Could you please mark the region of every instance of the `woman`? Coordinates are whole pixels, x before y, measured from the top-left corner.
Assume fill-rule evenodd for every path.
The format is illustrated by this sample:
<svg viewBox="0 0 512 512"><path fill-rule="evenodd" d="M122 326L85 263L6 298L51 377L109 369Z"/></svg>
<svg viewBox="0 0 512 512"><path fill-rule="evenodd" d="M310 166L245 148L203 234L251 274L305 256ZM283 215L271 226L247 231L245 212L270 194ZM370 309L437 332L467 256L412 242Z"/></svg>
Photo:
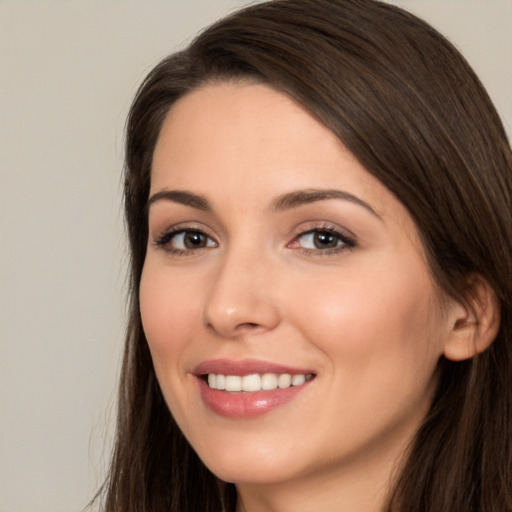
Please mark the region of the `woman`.
<svg viewBox="0 0 512 512"><path fill-rule="evenodd" d="M371 0L280 0L251 6L208 28L184 51L161 62L144 81L131 108L127 131L125 202L131 252L131 311L121 383L117 440L105 493L106 511L215 511L304 510L490 512L511 510L511 426L512 156L504 130L490 100L469 66L452 46L425 23L399 9Z"/></svg>

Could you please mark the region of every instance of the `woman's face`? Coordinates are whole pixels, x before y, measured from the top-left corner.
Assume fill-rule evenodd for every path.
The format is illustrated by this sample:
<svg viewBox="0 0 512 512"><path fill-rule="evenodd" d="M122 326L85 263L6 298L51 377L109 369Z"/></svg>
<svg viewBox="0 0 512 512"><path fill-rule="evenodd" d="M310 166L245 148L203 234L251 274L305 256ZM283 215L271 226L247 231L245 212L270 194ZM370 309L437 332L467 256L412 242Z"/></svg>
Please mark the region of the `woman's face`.
<svg viewBox="0 0 512 512"><path fill-rule="evenodd" d="M426 415L436 382L435 369L451 328L441 311L416 228L404 207L381 183L369 174L335 136L289 97L264 85L247 83L219 83L196 90L177 102L166 118L154 153L149 210L149 240L140 288L142 321L163 395L183 433L209 468L222 479L248 485L276 484L321 476L366 473L366 477L388 472Z"/></svg>

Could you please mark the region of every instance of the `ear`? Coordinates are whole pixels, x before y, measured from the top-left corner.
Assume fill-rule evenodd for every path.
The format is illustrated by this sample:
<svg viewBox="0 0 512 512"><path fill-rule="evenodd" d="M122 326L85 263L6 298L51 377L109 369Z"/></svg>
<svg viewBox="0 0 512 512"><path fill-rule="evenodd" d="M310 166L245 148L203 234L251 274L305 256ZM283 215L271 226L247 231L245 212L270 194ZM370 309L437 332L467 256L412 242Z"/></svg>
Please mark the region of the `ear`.
<svg viewBox="0 0 512 512"><path fill-rule="evenodd" d="M444 347L444 356L448 359L454 361L460 361L471 358L487 349L497 336L500 327L501 311L500 302L493 288L481 275L475 274L471 279L469 290L464 302L457 302L452 304L449 321L451 326L451 330Z"/></svg>

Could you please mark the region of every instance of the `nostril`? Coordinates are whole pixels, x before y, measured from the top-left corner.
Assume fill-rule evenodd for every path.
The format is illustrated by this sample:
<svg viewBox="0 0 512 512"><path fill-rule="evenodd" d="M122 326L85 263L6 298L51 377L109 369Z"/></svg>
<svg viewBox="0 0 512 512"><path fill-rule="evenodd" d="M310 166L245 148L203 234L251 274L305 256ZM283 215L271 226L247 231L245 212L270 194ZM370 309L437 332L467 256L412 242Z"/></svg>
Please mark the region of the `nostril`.
<svg viewBox="0 0 512 512"><path fill-rule="evenodd" d="M260 324L251 322L244 322L235 326L234 329L235 331L246 330L253 330L258 328L261 327ZM207 326L212 329L215 329L215 326L210 322L208 322Z"/></svg>
<svg viewBox="0 0 512 512"><path fill-rule="evenodd" d="M242 323L237 326L237 329L240 330L244 329L248 329L252 330L257 328L260 327L259 324L250 322L245 322L247 323Z"/></svg>

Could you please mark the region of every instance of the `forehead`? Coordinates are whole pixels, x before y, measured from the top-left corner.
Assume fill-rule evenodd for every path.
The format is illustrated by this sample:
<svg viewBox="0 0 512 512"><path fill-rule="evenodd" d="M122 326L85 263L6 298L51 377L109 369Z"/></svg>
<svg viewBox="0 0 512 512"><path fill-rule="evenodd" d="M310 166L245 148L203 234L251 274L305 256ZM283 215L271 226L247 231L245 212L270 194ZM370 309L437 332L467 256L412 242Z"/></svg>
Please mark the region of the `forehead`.
<svg viewBox="0 0 512 512"><path fill-rule="evenodd" d="M251 177L255 180L267 173L281 176L290 168L294 168L296 177L303 171L329 165L338 166L342 158L353 160L361 170L361 180L374 180L355 159L334 134L318 121L289 96L266 85L249 83L214 83L191 92L174 104L165 119L155 149L153 161L153 183L160 178L170 179L170 171L176 180L186 166L188 172L226 173L233 168L232 180L258 166L258 172Z"/></svg>
<svg viewBox="0 0 512 512"><path fill-rule="evenodd" d="M385 218L402 223L408 216L400 202L374 177L365 169L335 135L290 96L267 85L248 82L212 83L189 93L174 104L164 121L154 153L151 184L151 193L166 189L193 190L197 193L227 202L243 197L245 202L257 197L258 202L286 193L292 189L339 188L360 196Z"/></svg>

